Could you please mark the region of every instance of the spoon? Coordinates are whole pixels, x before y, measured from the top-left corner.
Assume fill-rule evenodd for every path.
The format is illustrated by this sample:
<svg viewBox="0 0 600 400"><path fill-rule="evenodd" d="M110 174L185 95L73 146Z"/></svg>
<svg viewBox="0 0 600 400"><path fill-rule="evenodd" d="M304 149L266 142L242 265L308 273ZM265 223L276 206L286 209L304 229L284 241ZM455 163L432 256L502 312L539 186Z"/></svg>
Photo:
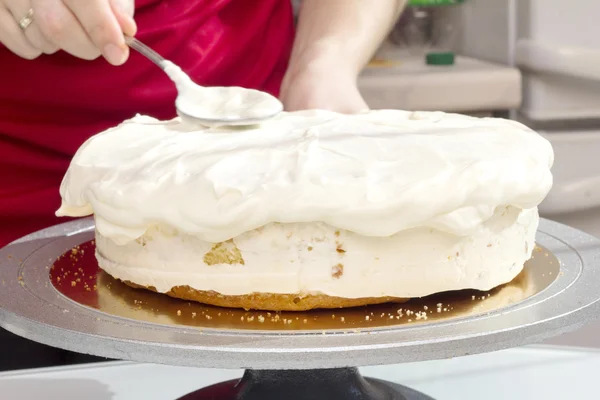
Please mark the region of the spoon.
<svg viewBox="0 0 600 400"><path fill-rule="evenodd" d="M256 90L239 87L204 87L196 84L191 79L180 67L165 59L149 47L132 37L124 36L127 45L152 61L165 72L176 85L178 93L175 103L178 115L183 119L193 123L209 126L240 125L253 125L274 117L283 110L283 105L278 99L267 93Z"/></svg>

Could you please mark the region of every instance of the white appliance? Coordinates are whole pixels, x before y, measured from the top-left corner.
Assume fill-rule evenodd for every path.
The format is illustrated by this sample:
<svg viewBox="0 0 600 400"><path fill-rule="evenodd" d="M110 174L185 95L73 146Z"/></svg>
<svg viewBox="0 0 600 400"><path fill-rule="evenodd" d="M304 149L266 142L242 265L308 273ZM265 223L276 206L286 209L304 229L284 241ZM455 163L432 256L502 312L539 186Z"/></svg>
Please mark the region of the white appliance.
<svg viewBox="0 0 600 400"><path fill-rule="evenodd" d="M366 70L361 79L361 89L369 102L378 108L386 107L412 109L439 109L468 113L482 98L475 99L474 93L484 94L487 111L510 110L509 116L521 121L547 137L553 145L556 157L553 172L555 180L553 189L540 209L543 216L573 226L600 238L600 38L600 2L595 0L467 0L463 5L445 8L446 18L460 28L455 50L474 66L478 64L477 73L463 75L467 63L458 63L453 67L432 70L419 61L420 68L410 68L411 62L385 73ZM600 322L575 333L553 340L558 344L600 346ZM523 95L515 99L514 90ZM508 79L511 70L513 79ZM486 72L484 64L490 68Z"/></svg>
<svg viewBox="0 0 600 400"><path fill-rule="evenodd" d="M450 17L463 27L457 50L462 54L517 67L521 70L523 81L523 104L512 112L512 117L521 121L546 136L554 145L556 160L553 170L555 180L553 190L540 208L543 216L574 226L600 238L600 114L600 25L597 18L600 8L600 3L594 0L468 0L461 8L454 8Z"/></svg>

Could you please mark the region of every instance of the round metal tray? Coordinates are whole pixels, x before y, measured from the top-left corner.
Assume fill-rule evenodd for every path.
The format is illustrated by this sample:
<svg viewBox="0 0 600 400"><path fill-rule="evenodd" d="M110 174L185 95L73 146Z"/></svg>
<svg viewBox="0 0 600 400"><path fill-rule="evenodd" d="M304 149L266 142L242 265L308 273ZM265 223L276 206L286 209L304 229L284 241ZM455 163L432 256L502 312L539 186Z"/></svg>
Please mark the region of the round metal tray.
<svg viewBox="0 0 600 400"><path fill-rule="evenodd" d="M124 286L98 270L93 257L93 226L92 220L79 220L47 229L23 238L0 251L0 325L17 334L36 341L74 351L114 358L178 365L225 368L280 369L308 369L396 363L453 357L496 350L535 342L577 328L600 312L600 241L569 227L543 220L537 238L539 247L521 275L513 282L489 293L467 292L448 293L403 304L376 306L345 310L286 313L249 312L203 306Z"/></svg>

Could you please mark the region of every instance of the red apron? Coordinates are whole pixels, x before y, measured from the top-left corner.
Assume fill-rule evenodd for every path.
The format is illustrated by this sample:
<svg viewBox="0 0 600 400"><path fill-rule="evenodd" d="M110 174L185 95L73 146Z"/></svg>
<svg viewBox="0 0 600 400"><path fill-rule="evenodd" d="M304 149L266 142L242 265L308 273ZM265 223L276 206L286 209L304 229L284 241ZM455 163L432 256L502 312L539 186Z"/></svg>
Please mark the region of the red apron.
<svg viewBox="0 0 600 400"><path fill-rule="evenodd" d="M83 61L62 52L30 61L20 59L0 45L0 213L0 247L25 234L64 221L53 216L60 203L59 185L71 159L78 147L89 137L139 113L165 119L174 117L175 87L159 69L136 53L132 53L129 61L121 67L112 67L105 60ZM198 83L205 85L235 85L263 90L277 95L288 61L294 34L292 9L290 0L136 0L136 19L138 26L138 38L181 67Z"/></svg>

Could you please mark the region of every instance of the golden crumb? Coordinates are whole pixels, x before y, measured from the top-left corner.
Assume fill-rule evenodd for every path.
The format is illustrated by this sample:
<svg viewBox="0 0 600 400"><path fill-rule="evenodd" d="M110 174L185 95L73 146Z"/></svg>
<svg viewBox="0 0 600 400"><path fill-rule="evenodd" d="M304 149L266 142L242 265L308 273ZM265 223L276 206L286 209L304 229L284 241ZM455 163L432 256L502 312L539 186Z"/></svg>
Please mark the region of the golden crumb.
<svg viewBox="0 0 600 400"><path fill-rule="evenodd" d="M335 236L338 237L340 236L340 231L338 230L335 231Z"/></svg>
<svg viewBox="0 0 600 400"><path fill-rule="evenodd" d="M197 314L196 312L192 312L192 318L195 318Z"/></svg>
<svg viewBox="0 0 600 400"><path fill-rule="evenodd" d="M223 264L236 265L234 264L245 265L245 262L239 249L232 240L228 240L228 241L215 244L210 251L205 254L203 259L205 263L210 266L214 265Z"/></svg>
<svg viewBox="0 0 600 400"><path fill-rule="evenodd" d="M71 286L74 287L75 287L77 283L75 281L71 281Z"/></svg>
<svg viewBox="0 0 600 400"><path fill-rule="evenodd" d="M366 315L365 318L366 321L369 321L370 319L369 315Z"/></svg>
<svg viewBox="0 0 600 400"><path fill-rule="evenodd" d="M308 246L307 250L309 251L309 252L313 250L313 247L312 246Z"/></svg>
<svg viewBox="0 0 600 400"><path fill-rule="evenodd" d="M177 310L177 316L181 316L182 314L181 310Z"/></svg>
<svg viewBox="0 0 600 400"><path fill-rule="evenodd" d="M339 279L343 274L344 267L342 264L338 264L334 266L333 265L331 274L334 279Z"/></svg>
<svg viewBox="0 0 600 400"><path fill-rule="evenodd" d="M260 323L264 323L265 319L266 318L262 315L260 315L258 316L258 320Z"/></svg>
<svg viewBox="0 0 600 400"><path fill-rule="evenodd" d="M307 323L308 321L309 320L305 319L304 318L303 323Z"/></svg>
<svg viewBox="0 0 600 400"><path fill-rule="evenodd" d="M341 317L340 320L341 322L345 322L345 317Z"/></svg>

